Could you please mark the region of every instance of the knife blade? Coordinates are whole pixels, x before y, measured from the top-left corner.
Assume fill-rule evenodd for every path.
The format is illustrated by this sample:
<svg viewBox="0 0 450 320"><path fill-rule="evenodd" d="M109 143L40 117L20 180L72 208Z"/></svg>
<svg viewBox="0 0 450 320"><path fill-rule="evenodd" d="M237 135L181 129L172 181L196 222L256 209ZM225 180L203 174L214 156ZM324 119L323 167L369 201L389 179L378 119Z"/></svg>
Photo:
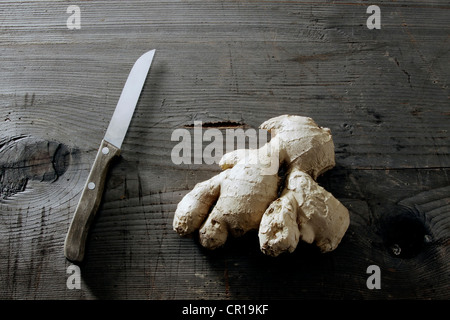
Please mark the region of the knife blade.
<svg viewBox="0 0 450 320"><path fill-rule="evenodd" d="M143 54L134 64L129 74L112 117L98 151L87 180L83 189L77 206L65 239L64 248L64 254L68 260L79 262L83 261L88 232L101 201L106 177L110 163L114 158L120 154L122 144L132 118L133 114L152 62L156 50L152 50Z"/></svg>

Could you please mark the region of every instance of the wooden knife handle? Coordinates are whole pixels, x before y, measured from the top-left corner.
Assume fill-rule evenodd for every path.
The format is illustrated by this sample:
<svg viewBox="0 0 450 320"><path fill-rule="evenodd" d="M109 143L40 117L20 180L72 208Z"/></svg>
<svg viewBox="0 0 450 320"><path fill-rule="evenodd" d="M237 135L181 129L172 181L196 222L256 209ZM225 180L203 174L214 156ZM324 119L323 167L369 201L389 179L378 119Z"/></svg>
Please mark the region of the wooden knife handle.
<svg viewBox="0 0 450 320"><path fill-rule="evenodd" d="M73 261L81 262L84 257L86 239L92 222L100 204L103 192L107 172L112 159L120 154L120 150L110 143L103 140L97 154L85 186L83 190L65 240L64 249L64 253L67 259Z"/></svg>

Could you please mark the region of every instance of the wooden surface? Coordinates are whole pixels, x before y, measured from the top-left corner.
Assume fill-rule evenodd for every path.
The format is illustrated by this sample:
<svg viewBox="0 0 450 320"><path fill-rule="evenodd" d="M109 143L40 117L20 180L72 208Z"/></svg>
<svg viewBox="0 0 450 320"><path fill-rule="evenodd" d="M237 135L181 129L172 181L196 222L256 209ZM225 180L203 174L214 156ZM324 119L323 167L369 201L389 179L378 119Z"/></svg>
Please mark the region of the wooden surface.
<svg viewBox="0 0 450 320"><path fill-rule="evenodd" d="M77 1L81 11L81 30L68 30L66 9L73 1L0 2L0 193L0 299L383 299L450 299L450 167L449 144L450 117L449 94L450 7L447 1L385 1L381 3L381 30L367 29L367 1L115 1ZM174 129L191 126L196 119L208 124L244 125L256 128L263 120L282 114L295 114L313 117L319 125L331 128L336 148L336 166L318 181L349 208L352 223L340 246L333 253L321 254L309 245L300 245L295 253L274 259L260 254L256 232L228 242L222 250L210 252L201 248L196 239L180 238L171 228L174 210L181 197L196 184L219 172L217 165L173 165L169 154L176 143L169 140ZM155 59L122 148L122 155L110 169L101 207L92 226L85 259L81 266L81 290L66 288L70 263L63 256L64 239L90 168L132 64L144 51L157 48ZM367 289L367 269L372 264L381 269L381 289Z"/></svg>

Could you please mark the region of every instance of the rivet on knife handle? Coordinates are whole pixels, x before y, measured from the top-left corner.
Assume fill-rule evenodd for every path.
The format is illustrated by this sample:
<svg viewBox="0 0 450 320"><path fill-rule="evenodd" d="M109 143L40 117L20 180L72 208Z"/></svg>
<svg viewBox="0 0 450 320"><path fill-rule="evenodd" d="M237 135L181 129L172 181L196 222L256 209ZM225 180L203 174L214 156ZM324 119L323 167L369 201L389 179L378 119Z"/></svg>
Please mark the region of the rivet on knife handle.
<svg viewBox="0 0 450 320"><path fill-rule="evenodd" d="M84 256L87 235L91 224L94 218L100 204L104 187L107 172L112 159L120 154L120 150L113 145L103 140L98 152L76 209L75 214L68 231L65 242L64 253L67 259L74 261L82 261Z"/></svg>

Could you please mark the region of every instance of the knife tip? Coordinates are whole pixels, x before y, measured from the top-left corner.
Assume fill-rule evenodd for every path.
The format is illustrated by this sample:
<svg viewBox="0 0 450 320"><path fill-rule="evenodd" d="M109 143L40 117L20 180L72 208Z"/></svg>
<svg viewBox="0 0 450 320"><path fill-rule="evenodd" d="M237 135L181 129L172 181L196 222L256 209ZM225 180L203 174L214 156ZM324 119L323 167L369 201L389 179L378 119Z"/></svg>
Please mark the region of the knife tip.
<svg viewBox="0 0 450 320"><path fill-rule="evenodd" d="M154 55L156 50L154 49L151 50L146 52L139 57L136 61L134 66L138 65L142 66L146 66L149 68L153 59Z"/></svg>

